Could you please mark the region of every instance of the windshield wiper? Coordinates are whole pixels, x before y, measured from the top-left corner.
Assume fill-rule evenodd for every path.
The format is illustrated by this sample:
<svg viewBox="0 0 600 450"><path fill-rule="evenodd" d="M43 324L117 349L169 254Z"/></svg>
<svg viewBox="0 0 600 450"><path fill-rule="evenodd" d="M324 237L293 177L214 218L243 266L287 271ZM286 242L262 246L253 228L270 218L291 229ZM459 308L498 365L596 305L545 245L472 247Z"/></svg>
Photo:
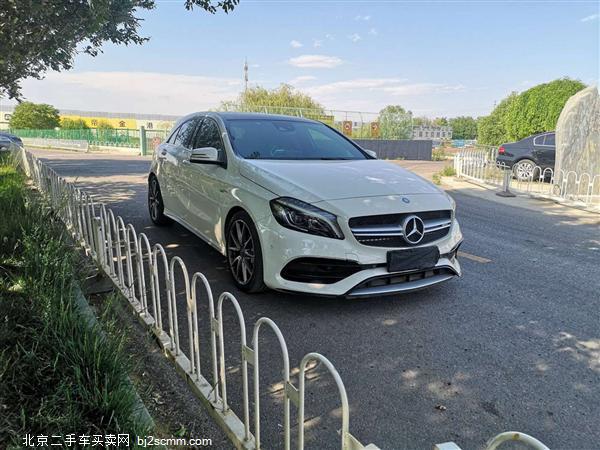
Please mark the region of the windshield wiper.
<svg viewBox="0 0 600 450"><path fill-rule="evenodd" d="M352 160L355 158L351 158L333 157L320 157L319 160Z"/></svg>

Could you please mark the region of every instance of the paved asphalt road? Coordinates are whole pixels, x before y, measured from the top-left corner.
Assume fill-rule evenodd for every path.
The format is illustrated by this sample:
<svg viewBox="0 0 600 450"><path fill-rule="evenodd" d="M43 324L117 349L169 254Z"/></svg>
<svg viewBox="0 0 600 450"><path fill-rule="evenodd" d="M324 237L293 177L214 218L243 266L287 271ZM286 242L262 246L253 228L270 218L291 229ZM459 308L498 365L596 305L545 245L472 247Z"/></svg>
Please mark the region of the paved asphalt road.
<svg viewBox="0 0 600 450"><path fill-rule="evenodd" d="M385 449L429 449L433 444L452 440L467 449L481 448L486 440L500 431L519 430L540 438L552 449L600 449L600 231L598 217L547 203L513 199L500 203L473 195L475 188L449 191L457 203L457 214L466 239L462 251L480 258L462 257L464 277L425 291L399 296L356 301L323 299L269 292L252 297L236 291L230 282L223 257L178 224L164 229L153 226L146 213L146 176L150 161L133 157L37 151L61 174L75 180L107 203L128 222L167 248L169 254L182 256L191 271L202 271L209 279L215 292L232 291L241 303L249 327L262 315L275 319L287 340L292 367L297 367L303 354L315 350L329 357L341 374L349 395L351 411L350 431L364 443L372 442ZM314 368L307 384L307 447L312 448L339 448L340 408L333 383L320 367ZM261 396L263 436L266 448L278 448L281 429L280 355L273 335L266 331L261 340ZM227 336L229 380L239 385L236 324L232 308L225 309L231 331ZM240 391L231 383L229 389L234 408L241 414ZM201 329L207 327L204 306L200 313ZM513 206L535 203L535 209ZM180 326L185 327L182 302ZM204 370L211 366L205 358Z"/></svg>

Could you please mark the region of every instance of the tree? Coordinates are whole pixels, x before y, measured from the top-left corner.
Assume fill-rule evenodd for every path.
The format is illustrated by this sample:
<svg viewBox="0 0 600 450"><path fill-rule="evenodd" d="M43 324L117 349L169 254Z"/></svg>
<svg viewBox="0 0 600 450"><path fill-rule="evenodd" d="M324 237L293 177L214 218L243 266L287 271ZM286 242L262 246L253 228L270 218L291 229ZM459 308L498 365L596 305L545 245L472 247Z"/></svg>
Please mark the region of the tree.
<svg viewBox="0 0 600 450"><path fill-rule="evenodd" d="M579 81L565 78L538 85L521 93L507 111L505 121L508 140L516 141L536 133L555 130L556 125L559 116L567 100L573 95L587 86Z"/></svg>
<svg viewBox="0 0 600 450"><path fill-rule="evenodd" d="M444 117L438 117L433 120L433 125L436 126L448 126L448 119Z"/></svg>
<svg viewBox="0 0 600 450"><path fill-rule="evenodd" d="M259 86L250 88L240 94L236 102L222 102L221 109L226 109L240 108L247 111L263 111L266 106L267 112L285 114L290 114L295 115L297 111L292 110L298 108L314 110L315 115L321 115L325 112L323 106L315 100L291 86L286 84L281 84L278 88L270 90Z"/></svg>
<svg viewBox="0 0 600 450"><path fill-rule="evenodd" d="M63 129L89 129L88 125L87 124L84 119L78 118L79 119L63 118L60 121L60 128Z"/></svg>
<svg viewBox="0 0 600 450"><path fill-rule="evenodd" d="M52 106L47 104L37 104L30 102L22 102L16 106L9 122L10 129L53 129L59 126L60 122L60 118L58 110Z"/></svg>
<svg viewBox="0 0 600 450"><path fill-rule="evenodd" d="M104 120L101 120L97 123L96 128L99 130L113 130L114 128L114 126L110 123L109 122Z"/></svg>
<svg viewBox="0 0 600 450"><path fill-rule="evenodd" d="M480 118L478 122L478 143L490 145L498 145L507 141L507 133L505 124L507 111L516 100L518 95L516 92L512 92L509 96L502 100L494 109L490 115Z"/></svg>
<svg viewBox="0 0 600 450"><path fill-rule="evenodd" d="M41 79L48 70L67 70L72 67L74 56L81 52L94 56L101 52L102 45L106 42L117 44L141 44L149 39L139 35L138 30L141 20L136 14L139 10L149 10L155 8L154 0L69 0L21 0L17 1L0 0L0 68L0 95L21 100L21 80L30 77ZM196 6L210 13L214 13L220 9L228 13L238 4L240 0L224 0L213 3L213 0L186 0L184 4L186 9L191 10Z"/></svg>
<svg viewBox="0 0 600 450"><path fill-rule="evenodd" d="M413 126L432 126L433 124L432 120L426 117L422 116L420 117L413 118Z"/></svg>
<svg viewBox="0 0 600 450"><path fill-rule="evenodd" d="M515 141L539 132L554 130L559 116L567 99L586 86L579 81L565 78L538 85L517 95L515 91L499 103L489 116L482 117L478 121L478 142L483 144L496 145L506 142Z"/></svg>
<svg viewBox="0 0 600 450"><path fill-rule="evenodd" d="M388 105L379 112L379 124L381 137L385 139L410 139L412 136L412 113L399 105Z"/></svg>
<svg viewBox="0 0 600 450"><path fill-rule="evenodd" d="M465 116L459 116L461 117L452 118L448 120L448 124L452 127L452 135L454 139L475 139L477 136L477 121L473 117Z"/></svg>

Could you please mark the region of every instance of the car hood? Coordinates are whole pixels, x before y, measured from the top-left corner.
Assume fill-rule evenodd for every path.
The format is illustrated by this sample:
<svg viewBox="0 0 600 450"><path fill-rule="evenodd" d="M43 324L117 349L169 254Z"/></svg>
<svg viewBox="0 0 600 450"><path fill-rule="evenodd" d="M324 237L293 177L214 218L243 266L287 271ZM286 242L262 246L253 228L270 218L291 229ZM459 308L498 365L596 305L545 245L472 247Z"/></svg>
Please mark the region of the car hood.
<svg viewBox="0 0 600 450"><path fill-rule="evenodd" d="M248 160L241 160L240 171L241 175L277 195L294 197L312 203L327 200L395 195L431 194L440 192L432 183L395 164L379 160L321 161L304 160L300 161Z"/></svg>

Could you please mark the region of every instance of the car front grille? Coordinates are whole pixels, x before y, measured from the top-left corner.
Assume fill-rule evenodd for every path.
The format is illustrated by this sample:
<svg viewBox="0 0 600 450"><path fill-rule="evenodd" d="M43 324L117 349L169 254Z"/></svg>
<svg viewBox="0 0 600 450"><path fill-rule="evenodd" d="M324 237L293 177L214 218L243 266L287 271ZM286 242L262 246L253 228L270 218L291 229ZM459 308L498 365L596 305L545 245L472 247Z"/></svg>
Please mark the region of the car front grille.
<svg viewBox="0 0 600 450"><path fill-rule="evenodd" d="M436 241L448 235L452 222L452 210L440 210L434 211L355 217L349 220L349 225L354 236L360 243L367 246L397 248L408 247L412 246L403 237L404 231L402 228L402 224L405 219L412 215L418 216L424 222L424 235L421 241L416 245L422 245Z"/></svg>

